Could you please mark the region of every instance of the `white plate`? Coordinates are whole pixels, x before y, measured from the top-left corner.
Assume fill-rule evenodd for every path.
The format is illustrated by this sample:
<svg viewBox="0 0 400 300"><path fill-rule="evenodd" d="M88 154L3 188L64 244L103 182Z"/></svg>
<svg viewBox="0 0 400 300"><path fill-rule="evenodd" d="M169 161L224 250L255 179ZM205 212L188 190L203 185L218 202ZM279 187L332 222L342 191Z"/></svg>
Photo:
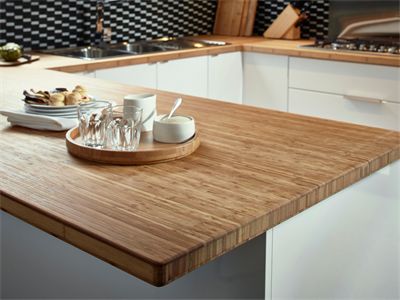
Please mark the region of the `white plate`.
<svg viewBox="0 0 400 300"><path fill-rule="evenodd" d="M76 110L78 106L79 105L72 105L58 106L54 106L39 104L32 104L26 103L24 99L21 100L24 101L26 106L29 106L27 107L43 110ZM88 95L88 96L91 100L85 103L87 103L92 102L97 100L92 96Z"/></svg>
<svg viewBox="0 0 400 300"><path fill-rule="evenodd" d="M72 115L76 116L77 114L77 109L69 110L39 110L35 108L32 108L28 106L25 106L24 108L25 112L30 113L36 114L47 115L51 116L54 115L54 116L61 115Z"/></svg>
<svg viewBox="0 0 400 300"><path fill-rule="evenodd" d="M71 110L40 110L34 109L27 107L26 106L24 110L28 112L33 112L47 114L77 114L77 109Z"/></svg>
<svg viewBox="0 0 400 300"><path fill-rule="evenodd" d="M33 111L45 113L76 113L78 110L76 108L72 109L40 109L33 107L26 106L23 108L27 111Z"/></svg>
<svg viewBox="0 0 400 300"><path fill-rule="evenodd" d="M25 110L26 113L37 114L41 115L56 116L63 115L73 116L77 116L77 112L41 112L29 110Z"/></svg>
<svg viewBox="0 0 400 300"><path fill-rule="evenodd" d="M26 103L24 104L30 107L45 110L60 110L67 109L75 109L79 106L78 105L74 105L56 106L45 105L37 104L32 104Z"/></svg>

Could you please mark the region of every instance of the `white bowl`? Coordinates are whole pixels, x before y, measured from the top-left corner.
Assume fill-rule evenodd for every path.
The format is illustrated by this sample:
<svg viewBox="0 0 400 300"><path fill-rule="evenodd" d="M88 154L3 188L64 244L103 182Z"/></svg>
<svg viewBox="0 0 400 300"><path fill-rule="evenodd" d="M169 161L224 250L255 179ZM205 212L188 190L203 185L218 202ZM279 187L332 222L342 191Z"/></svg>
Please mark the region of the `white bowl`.
<svg viewBox="0 0 400 300"><path fill-rule="evenodd" d="M160 115L155 118L153 128L153 136L156 141L164 143L181 143L186 141L193 137L195 133L195 122L193 117L187 116L173 116L169 119L164 118L167 115Z"/></svg>

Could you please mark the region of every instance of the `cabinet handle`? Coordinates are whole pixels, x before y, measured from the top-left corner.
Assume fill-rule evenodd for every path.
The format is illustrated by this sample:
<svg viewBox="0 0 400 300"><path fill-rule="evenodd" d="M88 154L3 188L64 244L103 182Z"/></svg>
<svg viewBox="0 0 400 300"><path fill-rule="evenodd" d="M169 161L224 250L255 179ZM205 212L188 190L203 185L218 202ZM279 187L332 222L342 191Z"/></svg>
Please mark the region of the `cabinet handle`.
<svg viewBox="0 0 400 300"><path fill-rule="evenodd" d="M382 99L381 99L366 97L351 95L343 95L343 98L350 100L356 101L367 102L371 103L382 104L386 103L388 102Z"/></svg>
<svg viewBox="0 0 400 300"><path fill-rule="evenodd" d="M164 64L170 62L167 60L163 61L160 61L161 64Z"/></svg>

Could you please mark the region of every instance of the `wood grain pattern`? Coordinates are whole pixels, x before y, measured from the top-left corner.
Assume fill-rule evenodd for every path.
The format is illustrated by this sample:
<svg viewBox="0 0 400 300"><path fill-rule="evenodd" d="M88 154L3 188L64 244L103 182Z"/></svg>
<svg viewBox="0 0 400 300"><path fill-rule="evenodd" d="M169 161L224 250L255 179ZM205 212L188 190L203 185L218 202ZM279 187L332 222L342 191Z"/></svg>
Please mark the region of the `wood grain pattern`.
<svg viewBox="0 0 400 300"><path fill-rule="evenodd" d="M79 137L79 130L77 127L68 131L66 135L66 145L69 152L74 156L88 160L97 162L121 165L138 165L151 164L165 162L183 158L191 154L199 147L200 143L199 133L196 133L188 142L177 144L170 144L160 143L153 141L153 136L152 132L141 133L141 137L139 147L136 151L114 151L110 149L97 149L83 146Z"/></svg>
<svg viewBox="0 0 400 300"><path fill-rule="evenodd" d="M213 29L214 34L218 34L234 36L251 36L253 33L254 23L256 15L257 6L258 0L219 0L215 17L214 30Z"/></svg>
<svg viewBox="0 0 400 300"><path fill-rule="evenodd" d="M301 33L300 27L297 27L293 26L284 34L283 39L293 40L297 40L300 39Z"/></svg>
<svg viewBox="0 0 400 300"><path fill-rule="evenodd" d="M246 0L219 0L218 3L213 32L216 34L239 36L242 19L242 17L244 6Z"/></svg>
<svg viewBox="0 0 400 300"><path fill-rule="evenodd" d="M219 0L218 3L213 33L217 34L233 36L251 36L253 32L255 18L258 0Z"/></svg>
<svg viewBox="0 0 400 300"><path fill-rule="evenodd" d="M247 0L246 15L246 19L242 18L242 20L243 20L241 25L240 36L252 36L253 34L254 25L256 14L258 2L258 0Z"/></svg>
<svg viewBox="0 0 400 300"><path fill-rule="evenodd" d="M278 39L280 38L284 38L285 34L292 28L293 28L296 22L300 19L300 15L298 9L296 9L289 3L287 6L281 13L267 29L263 35L266 38L274 38Z"/></svg>
<svg viewBox="0 0 400 300"><path fill-rule="evenodd" d="M20 218L154 285L164 285L257 236L269 229L396 160L400 158L400 132L360 126L192 97L184 96L184 105L179 109L182 114L194 116L203 144L195 153L182 159L156 165L130 166L105 165L78 159L68 154L65 143L64 133L41 131L9 126L5 118L0 117L0 145L2 152L0 159L0 207ZM132 87L53 71L17 67L0 70L0 91L1 107L21 107L20 94L26 88L46 89L56 86L73 87L78 84L85 85L91 94L121 103L124 95L143 92L156 93L158 113L166 113L178 95L159 91Z"/></svg>

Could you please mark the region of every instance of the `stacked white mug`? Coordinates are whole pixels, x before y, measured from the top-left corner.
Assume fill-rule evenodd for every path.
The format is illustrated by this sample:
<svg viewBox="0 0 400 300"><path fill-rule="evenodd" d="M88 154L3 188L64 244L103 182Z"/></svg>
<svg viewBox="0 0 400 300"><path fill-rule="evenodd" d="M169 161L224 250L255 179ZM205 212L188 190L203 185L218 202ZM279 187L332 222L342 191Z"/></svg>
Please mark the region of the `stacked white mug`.
<svg viewBox="0 0 400 300"><path fill-rule="evenodd" d="M156 94L131 94L124 97L124 105L127 106L131 105L143 109L142 120L142 132L147 132L153 130L153 125L154 119L156 115Z"/></svg>

